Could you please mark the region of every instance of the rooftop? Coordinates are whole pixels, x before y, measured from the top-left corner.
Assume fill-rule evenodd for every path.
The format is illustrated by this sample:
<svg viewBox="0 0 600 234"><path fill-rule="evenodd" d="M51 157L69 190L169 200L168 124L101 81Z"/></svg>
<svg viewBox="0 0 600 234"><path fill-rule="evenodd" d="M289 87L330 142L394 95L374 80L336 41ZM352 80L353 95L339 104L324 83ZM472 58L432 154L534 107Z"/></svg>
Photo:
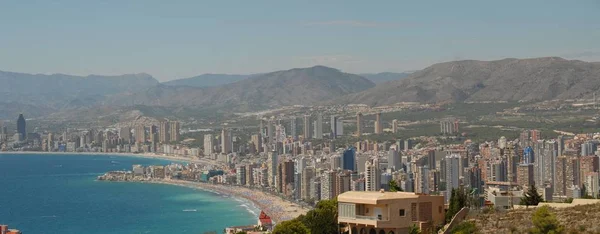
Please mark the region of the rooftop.
<svg viewBox="0 0 600 234"><path fill-rule="evenodd" d="M409 198L417 198L421 195L415 193L407 192L391 192L369 191L350 191L339 195L338 200L342 202L346 201L349 202L357 202L367 204L375 204L379 201L388 200L404 199Z"/></svg>

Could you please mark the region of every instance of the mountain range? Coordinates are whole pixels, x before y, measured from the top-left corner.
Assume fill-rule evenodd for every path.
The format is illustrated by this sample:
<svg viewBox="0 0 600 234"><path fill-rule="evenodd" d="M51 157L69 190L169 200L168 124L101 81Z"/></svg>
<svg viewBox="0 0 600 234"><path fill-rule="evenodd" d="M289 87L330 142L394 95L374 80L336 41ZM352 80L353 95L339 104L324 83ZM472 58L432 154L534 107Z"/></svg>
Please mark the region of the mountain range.
<svg viewBox="0 0 600 234"><path fill-rule="evenodd" d="M600 63L593 63L575 60L567 60L556 57L545 57L543 58L521 59L507 59L492 61L478 61L472 60L456 61L436 64L414 73L405 78L380 84L371 89L342 97L336 100L337 103L360 103L374 106L387 105L405 101L416 102L435 102L492 101L539 101L557 99L591 98L594 92L600 91Z"/></svg>
<svg viewBox="0 0 600 234"><path fill-rule="evenodd" d="M229 75L211 74L161 83L151 76L145 73L116 76L75 76L60 74L47 75L6 72L0 72L0 119L13 119L20 111L31 117L37 117L66 111L83 110L102 107L121 108L143 107L146 111L156 108L184 108L188 110L214 110L231 112L252 111L289 105L350 104L362 103L372 106L387 105L405 101L429 103L440 102L485 101L537 101L557 99L589 98L600 89L600 64L552 57L527 59L507 59L492 61L463 60L436 64L414 73L385 73L356 75L342 72L336 69L320 66L293 69L253 75Z"/></svg>

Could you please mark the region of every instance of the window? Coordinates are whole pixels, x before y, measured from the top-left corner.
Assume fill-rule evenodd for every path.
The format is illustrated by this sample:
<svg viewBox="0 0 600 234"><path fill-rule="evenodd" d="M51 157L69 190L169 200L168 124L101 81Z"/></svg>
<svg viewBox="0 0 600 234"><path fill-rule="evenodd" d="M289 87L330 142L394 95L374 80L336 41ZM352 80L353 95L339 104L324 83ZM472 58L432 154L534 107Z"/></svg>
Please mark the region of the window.
<svg viewBox="0 0 600 234"><path fill-rule="evenodd" d="M442 213L442 206L439 206L438 208L438 212L441 213Z"/></svg>
<svg viewBox="0 0 600 234"><path fill-rule="evenodd" d="M400 209L399 212L399 216L404 217L405 215L405 209Z"/></svg>

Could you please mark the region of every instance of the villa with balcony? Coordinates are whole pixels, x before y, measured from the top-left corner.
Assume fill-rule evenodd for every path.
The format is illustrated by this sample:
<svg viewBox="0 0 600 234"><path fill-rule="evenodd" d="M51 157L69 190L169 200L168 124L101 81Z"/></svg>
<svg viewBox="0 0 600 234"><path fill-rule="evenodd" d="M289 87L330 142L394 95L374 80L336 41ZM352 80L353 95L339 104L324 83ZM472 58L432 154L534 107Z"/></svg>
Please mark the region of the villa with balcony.
<svg viewBox="0 0 600 234"><path fill-rule="evenodd" d="M338 196L338 223L345 226L345 232L352 234L399 234L408 233L412 226L416 226L423 232L430 230L435 227L444 223L445 216L444 203L444 197L405 192L349 191Z"/></svg>

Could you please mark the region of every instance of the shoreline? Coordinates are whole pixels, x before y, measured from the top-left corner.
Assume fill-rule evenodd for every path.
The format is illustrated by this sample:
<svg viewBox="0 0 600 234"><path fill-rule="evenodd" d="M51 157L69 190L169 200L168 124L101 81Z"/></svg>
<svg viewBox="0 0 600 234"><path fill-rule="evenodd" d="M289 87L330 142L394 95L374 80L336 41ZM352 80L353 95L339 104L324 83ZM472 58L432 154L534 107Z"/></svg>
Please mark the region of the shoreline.
<svg viewBox="0 0 600 234"><path fill-rule="evenodd" d="M118 181L121 182L133 182L138 183L161 184L186 187L201 190L219 195L226 195L235 200L240 199L250 202L259 212L263 211L270 216L274 223L278 223L295 218L300 215L308 212L309 208L304 208L294 203L261 191L243 187L210 184L208 183L178 180L166 180L128 181ZM258 221L258 214L256 214L256 218Z"/></svg>
<svg viewBox="0 0 600 234"><path fill-rule="evenodd" d="M172 185L177 186L182 186L194 189L199 189L204 191L222 195L226 195L233 199L241 199L250 202L254 207L270 216L274 223L278 223L295 218L301 214L306 214L310 208L306 208L292 202L283 199L279 197L257 189L220 184L213 184L201 182L178 180L170 180L165 180L133 181L134 182ZM183 157L151 154L117 153L91 152L53 152L31 151L1 151L0 155L12 154L15 155L45 155L49 156L54 155L81 156L105 156L128 157L132 157L152 159L160 159L169 161L193 163L202 163L211 165L215 165L217 162Z"/></svg>
<svg viewBox="0 0 600 234"><path fill-rule="evenodd" d="M0 155L6 154L25 155L30 155L34 154L41 155L59 155L74 156L78 155L89 156L107 156L128 157L132 157L154 159L159 159L190 163L202 163L212 165L216 165L217 163L211 160L194 158L182 157L165 155L161 155L146 153L134 154L136 153L116 153L94 152L57 152L35 151L0 151Z"/></svg>

